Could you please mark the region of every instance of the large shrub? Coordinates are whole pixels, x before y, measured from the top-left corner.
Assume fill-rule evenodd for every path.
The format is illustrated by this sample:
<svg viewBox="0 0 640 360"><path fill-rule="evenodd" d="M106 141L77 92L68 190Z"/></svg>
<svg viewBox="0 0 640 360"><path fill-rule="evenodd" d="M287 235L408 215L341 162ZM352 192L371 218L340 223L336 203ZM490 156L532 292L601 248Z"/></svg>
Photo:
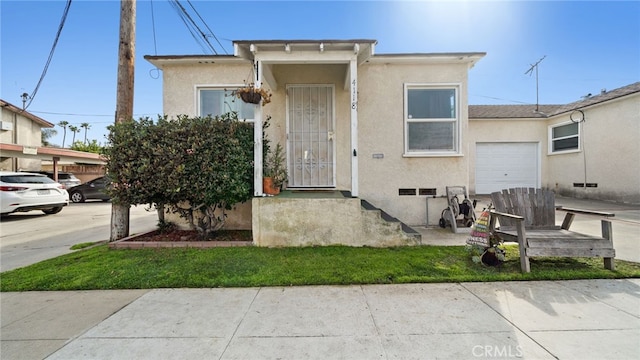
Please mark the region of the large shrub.
<svg viewBox="0 0 640 360"><path fill-rule="evenodd" d="M110 125L109 146L105 152L108 157L107 168L112 183L111 194L114 202L120 204L159 204L180 215L205 238L223 226L226 216L225 211L251 198L253 190L253 125L238 121L236 113L230 113L217 117L194 117L180 116L172 121L162 116L156 123L147 118Z"/></svg>

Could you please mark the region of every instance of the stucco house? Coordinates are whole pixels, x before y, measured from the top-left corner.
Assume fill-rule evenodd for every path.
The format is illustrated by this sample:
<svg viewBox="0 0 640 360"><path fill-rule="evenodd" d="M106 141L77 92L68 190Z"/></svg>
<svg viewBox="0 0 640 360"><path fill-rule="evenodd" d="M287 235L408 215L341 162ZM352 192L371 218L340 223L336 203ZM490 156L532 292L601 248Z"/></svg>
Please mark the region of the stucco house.
<svg viewBox="0 0 640 360"><path fill-rule="evenodd" d="M468 107L468 71L486 54L479 52L442 53L375 54L376 40L260 40L256 41L234 41L234 55L173 55L144 57L163 72L163 112L171 118L183 114L194 116L218 115L230 111L238 111L240 117L255 123L255 168L253 201L238 208L229 218L227 227L253 229L255 244L268 246L343 243L354 245L395 245L416 242L405 225L437 224L441 211L447 203L444 197L446 186L466 186L471 192L487 193L494 188L483 183L495 175L484 172L503 168L505 160L493 157L515 149L495 147L514 143L535 144L535 174L529 174L535 181L526 186L550 186L563 191L574 182L599 182L599 190L607 191L602 179L594 177L571 179L579 164L573 164L587 149L587 160L595 159L603 145L574 149L573 128L570 117L578 107L587 117L578 126L580 133L579 144L600 132L591 118L615 105L615 99L590 105L539 107L538 113L520 108L517 113L528 113L526 118L511 114L515 107ZM286 196L265 197L262 188L262 124L269 115L271 124L266 133L273 144L280 143L286 150L289 178ZM273 95L270 103L263 106L247 104L231 96L231 92L247 83L269 89ZM408 238L380 224L379 219L400 223L396 228L410 233ZM629 101L628 108L621 110L627 119L637 108ZM555 134L550 143L556 147L547 154L548 132ZM559 175L556 171L568 167L567 162L576 168ZM378 233L390 233L388 238L371 240ZM628 126L637 130L638 121L628 120ZM628 154L638 164L637 150ZM489 164L475 164L487 160Z"/></svg>
<svg viewBox="0 0 640 360"><path fill-rule="evenodd" d="M21 151L26 147L26 152L33 151L42 145L42 128L54 128L53 124L33 114L5 101L0 99L1 116L0 123L0 143L8 145L19 145L23 147ZM16 171L19 169L40 169L40 160L32 158L16 157L3 154L0 160L0 170Z"/></svg>
<svg viewBox="0 0 640 360"><path fill-rule="evenodd" d="M54 128L53 124L37 116L32 113L0 99L1 116L0 123L0 170L9 171L38 171L42 169L43 162L47 163L48 170L52 170L56 179L59 163L78 164L69 166L81 180L89 180L98 176L94 171L101 171L105 161L99 154L90 153L66 149L42 146L42 128ZM75 172L76 169L90 169L85 173Z"/></svg>
<svg viewBox="0 0 640 360"><path fill-rule="evenodd" d="M543 187L555 190L559 195L636 204L640 204L640 147L640 81L611 91L602 90L599 94L566 105L469 105L469 171L471 192L484 194L510 187Z"/></svg>
<svg viewBox="0 0 640 360"><path fill-rule="evenodd" d="M270 244L271 234L296 233L285 245L302 241L306 244L331 243L330 238L357 238L359 233L371 232L372 225L360 217L361 199L408 224L425 224L425 195L441 195L447 185L468 183L468 138L467 87L469 69L486 54L482 53L375 54L376 40L285 40L279 41L234 41L234 55L144 56L148 60L163 71L163 112L171 117L181 114L196 116L215 115L232 110L239 111L239 116L255 123L255 197L249 210L240 211L249 223L230 219L230 226L252 227L257 244ZM271 125L267 130L272 144L281 143L286 149L289 174L288 188L298 194L317 193L322 190L337 190L349 196L338 199L317 199L311 203L328 202L324 208L308 209L309 200L262 197L262 122L271 115ZM242 86L252 82L273 92L271 102L265 106L248 105L229 97L231 90ZM271 222L283 218L287 219L287 224L278 223L278 231ZM354 240L354 244L367 245L366 240Z"/></svg>

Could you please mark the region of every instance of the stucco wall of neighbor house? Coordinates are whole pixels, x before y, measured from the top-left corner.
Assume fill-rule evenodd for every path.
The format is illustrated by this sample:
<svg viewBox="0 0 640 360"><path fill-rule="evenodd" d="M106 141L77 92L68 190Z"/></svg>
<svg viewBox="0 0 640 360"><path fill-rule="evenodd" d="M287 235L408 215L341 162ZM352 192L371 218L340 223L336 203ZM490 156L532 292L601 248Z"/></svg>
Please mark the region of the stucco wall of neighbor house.
<svg viewBox="0 0 640 360"><path fill-rule="evenodd" d="M640 132L640 94L636 94L584 108L585 120L582 124L582 141L584 148L578 152L551 155L547 156L548 167L547 186L556 189L560 195L637 204L640 203ZM549 125L557 124L571 121L569 113L550 119ZM597 183L597 187L582 188L573 186L574 183L586 183Z"/></svg>
<svg viewBox="0 0 640 360"><path fill-rule="evenodd" d="M539 143L540 175L540 182L545 185L545 175L548 171L546 158L547 140L547 126L546 119L469 119L469 135L468 139L469 149L468 157L469 163L469 194L476 194L476 147L477 143L504 142L512 143L517 142L534 142Z"/></svg>
<svg viewBox="0 0 640 360"><path fill-rule="evenodd" d="M2 108L2 123L6 122L12 124L13 130L0 130L0 142L4 143L21 145L26 146L41 146L41 127L34 121L12 111ZM29 159L17 158L17 168L14 168L13 160L9 159L4 160L1 164L2 170L40 170L41 164L40 160L34 159Z"/></svg>
<svg viewBox="0 0 640 360"><path fill-rule="evenodd" d="M425 196L399 196L399 189L435 188L438 196L444 195L446 186L463 185L468 187L468 134L467 77L468 68L466 64L432 64L428 65L410 64L371 63L359 67L358 78L358 92L359 196L404 222L410 225L426 225L428 212L430 226L437 224L442 210L446 205L444 198L439 198L427 200ZM459 107L461 126L460 156L424 157L404 157L404 83L443 84L459 85Z"/></svg>

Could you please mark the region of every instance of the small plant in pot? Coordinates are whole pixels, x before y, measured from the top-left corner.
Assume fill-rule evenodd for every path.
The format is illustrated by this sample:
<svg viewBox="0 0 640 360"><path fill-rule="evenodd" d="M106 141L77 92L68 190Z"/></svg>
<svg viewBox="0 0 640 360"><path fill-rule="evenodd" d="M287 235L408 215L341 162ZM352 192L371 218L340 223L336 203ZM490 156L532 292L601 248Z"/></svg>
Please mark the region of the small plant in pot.
<svg viewBox="0 0 640 360"><path fill-rule="evenodd" d="M274 195L279 194L283 185L288 179L286 164L286 159L284 155L284 149L279 142L276 146L274 151L272 153L270 150L265 153L265 160L263 166L263 186L265 194Z"/></svg>

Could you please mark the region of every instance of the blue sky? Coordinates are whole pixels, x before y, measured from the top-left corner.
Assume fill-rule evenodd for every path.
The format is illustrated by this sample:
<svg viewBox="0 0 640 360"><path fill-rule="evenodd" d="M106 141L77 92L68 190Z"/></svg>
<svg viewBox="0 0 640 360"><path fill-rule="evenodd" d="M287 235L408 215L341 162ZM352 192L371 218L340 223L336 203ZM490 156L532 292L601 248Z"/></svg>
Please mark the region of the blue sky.
<svg viewBox="0 0 640 360"><path fill-rule="evenodd" d="M231 40L271 39L373 39L378 41L375 53L486 52L486 56L469 71L469 104L516 104L537 102L535 76L524 75L531 65L546 55L539 67L539 98L541 104L562 104L575 101L589 93L598 94L602 88L609 90L640 81L640 1L348 1L190 1L228 53L232 53ZM92 124L87 137L104 143L108 125L114 122L120 1L74 0L46 76L27 110L55 124L63 120L77 126L84 122ZM18 1L0 0L0 68L1 82L0 99L22 106L21 94L33 92L49 55L66 2L62 0L36 1L24 0ZM168 0L137 0L137 15L134 113L136 117L162 114L162 75L143 59L144 55L206 54L193 38ZM52 143L62 144L62 129L56 125L58 132ZM219 54L225 51L210 38ZM82 132L75 137L77 141L84 137ZM69 133L65 145L71 144ZM187 0L180 0L188 8Z"/></svg>

